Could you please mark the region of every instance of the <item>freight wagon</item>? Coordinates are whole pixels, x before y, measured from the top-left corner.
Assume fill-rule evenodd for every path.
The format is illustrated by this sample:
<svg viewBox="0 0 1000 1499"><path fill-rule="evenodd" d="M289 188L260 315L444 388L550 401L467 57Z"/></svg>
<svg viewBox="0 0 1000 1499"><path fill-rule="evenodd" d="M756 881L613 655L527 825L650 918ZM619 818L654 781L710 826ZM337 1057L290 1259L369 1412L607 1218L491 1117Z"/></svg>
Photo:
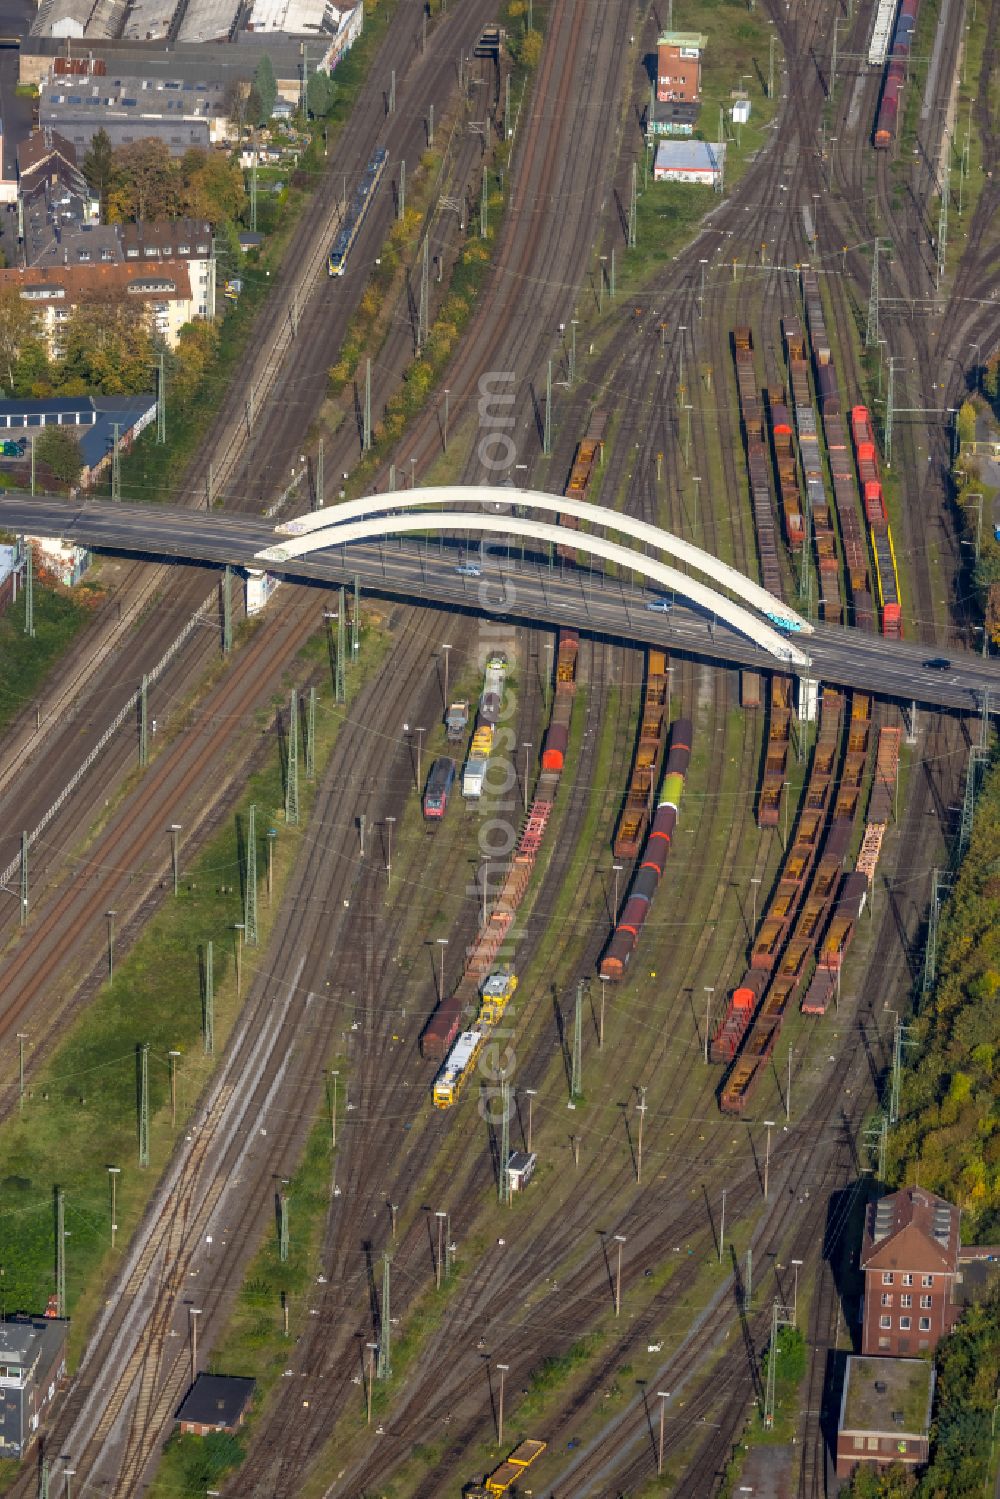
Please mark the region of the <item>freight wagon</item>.
<svg viewBox="0 0 1000 1499"><path fill-rule="evenodd" d="M570 473L563 493L565 497L580 501L586 500L593 478L595 469L603 462L605 429L607 424L607 412L596 409L592 414L587 434L577 447ZM577 530L581 524L577 516L559 513L557 520L565 528ZM575 548L561 543L557 548L558 555L567 560L575 560L576 555Z"/></svg>
<svg viewBox="0 0 1000 1499"><path fill-rule="evenodd" d="M462 794L465 799L477 799L481 796L486 772L493 746L495 731L492 725L486 724L477 728L473 736L463 773Z"/></svg>
<svg viewBox="0 0 1000 1499"><path fill-rule="evenodd" d="M901 608L896 562L891 533L888 526L883 533L873 527L871 532L872 544L876 562L876 581L883 636L901 639L902 633Z"/></svg>
<svg viewBox="0 0 1000 1499"><path fill-rule="evenodd" d="M427 1059L442 1061L446 1058L459 1032L465 1006L465 999L457 993L445 998L431 1017L421 1037L420 1046L422 1056Z"/></svg>
<svg viewBox="0 0 1000 1499"><path fill-rule="evenodd" d="M663 874L677 820L679 807L689 762L693 726L690 719L680 719L674 725L664 779L657 808L639 869L633 881L623 912L600 965L600 975L603 980L616 981L622 979L648 915L650 905Z"/></svg>
<svg viewBox="0 0 1000 1499"><path fill-rule="evenodd" d="M920 0L902 0L897 15L880 104L877 112L873 134L873 143L876 149L888 149L897 137L901 98L905 84Z"/></svg>
<svg viewBox="0 0 1000 1499"><path fill-rule="evenodd" d="M630 859L637 857L647 828L653 791L660 772L660 763L665 741L668 687L666 655L663 651L650 649L647 654L647 671L639 733L629 786L613 844L615 858Z"/></svg>
<svg viewBox="0 0 1000 1499"><path fill-rule="evenodd" d="M430 819L441 819L446 812L448 799L456 774L456 766L454 761L447 757L439 757L433 762L427 781L423 804L424 817Z"/></svg>

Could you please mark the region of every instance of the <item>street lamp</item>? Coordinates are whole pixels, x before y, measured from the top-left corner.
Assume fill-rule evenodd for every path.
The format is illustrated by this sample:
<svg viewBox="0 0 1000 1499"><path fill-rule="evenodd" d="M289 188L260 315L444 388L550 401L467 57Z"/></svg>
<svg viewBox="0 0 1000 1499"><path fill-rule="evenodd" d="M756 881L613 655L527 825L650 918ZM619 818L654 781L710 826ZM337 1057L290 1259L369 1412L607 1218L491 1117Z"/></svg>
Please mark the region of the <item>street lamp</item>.
<svg viewBox="0 0 1000 1499"><path fill-rule="evenodd" d="M438 1221L436 1269L436 1288L440 1289L442 1281L444 1222L447 1215L443 1210L436 1210L435 1215Z"/></svg>
<svg viewBox="0 0 1000 1499"><path fill-rule="evenodd" d="M756 932L757 924L757 911L758 889L762 882L761 877L751 877L750 881L752 888L753 911L752 922L751 936Z"/></svg>
<svg viewBox="0 0 1000 1499"><path fill-rule="evenodd" d="M498 1444L502 1446L503 1438L504 1396L505 1379L505 1375L509 1368L508 1364L498 1363L496 1366L500 1374L500 1384L498 1418Z"/></svg>
<svg viewBox="0 0 1000 1499"><path fill-rule="evenodd" d="M525 752L524 785L524 809L526 815L528 808L529 780L529 759L533 746L530 742L523 742L522 746Z"/></svg>
<svg viewBox="0 0 1000 1499"><path fill-rule="evenodd" d="M64 1469L65 1483L65 1493L66 1499L72 1499L72 1494L71 1479L77 1473L74 1468L67 1467Z"/></svg>
<svg viewBox="0 0 1000 1499"><path fill-rule="evenodd" d="M444 997L444 972L445 950L449 943L449 939L445 938L437 938L436 942L440 950L439 983L439 1002L442 1002Z"/></svg>
<svg viewBox="0 0 1000 1499"><path fill-rule="evenodd" d="M109 983L113 982L114 970L114 920L117 913L114 909L106 911L106 915L108 923L108 977Z"/></svg>
<svg viewBox="0 0 1000 1499"><path fill-rule="evenodd" d="M232 928L236 934L236 948L235 952L236 964L236 976L237 998L241 996L242 970L242 953L243 935L245 931L245 923L235 923Z"/></svg>
<svg viewBox="0 0 1000 1499"><path fill-rule="evenodd" d="M450 389L446 387L444 390L445 401L444 414L444 423L443 442L444 450L446 453L448 449L449 409L449 405Z"/></svg>
<svg viewBox="0 0 1000 1499"><path fill-rule="evenodd" d="M387 828L387 886L391 889L392 855L392 827L396 820L396 816L387 815L385 820Z"/></svg>
<svg viewBox="0 0 1000 1499"><path fill-rule="evenodd" d="M111 1246L114 1250L117 1230L116 1195L117 1179L121 1172L121 1168L114 1166L107 1167L111 1185Z"/></svg>
<svg viewBox="0 0 1000 1499"><path fill-rule="evenodd" d="M618 1318L620 1314L621 1291L622 1248L626 1240L626 1236L617 1233L614 1238L618 1245L615 1290L615 1317Z"/></svg>
<svg viewBox="0 0 1000 1499"><path fill-rule="evenodd" d="M339 1071L331 1069L332 1088L331 1109L331 1142L332 1148L336 1148L337 1118L337 1100Z"/></svg>
<svg viewBox="0 0 1000 1499"><path fill-rule="evenodd" d="M711 1014L711 1006L714 993L714 986L704 986L706 994L706 1015L704 1039L704 1059L707 1066L709 1059L709 1034Z"/></svg>
<svg viewBox="0 0 1000 1499"><path fill-rule="evenodd" d="M657 1469L658 1476L662 1474L664 1453L664 1433L666 1400L669 1399L670 1391L657 1391L660 1401L659 1445Z"/></svg>
<svg viewBox="0 0 1000 1499"><path fill-rule="evenodd" d="M172 860L173 888L174 898L178 896L179 874L179 834L181 830L181 825L177 823L172 823L169 828L172 839Z"/></svg>
<svg viewBox="0 0 1000 1499"><path fill-rule="evenodd" d="M274 844L277 834L277 828L269 827L267 833L267 847L268 851L267 872L267 894L268 906L270 909L272 898L273 876L273 858Z"/></svg>
<svg viewBox="0 0 1000 1499"><path fill-rule="evenodd" d="M176 1128L176 1068L177 1060L181 1055L180 1050L171 1048L168 1052L169 1066L169 1077L172 1123L172 1128Z"/></svg>
<svg viewBox="0 0 1000 1499"><path fill-rule="evenodd" d="M367 1342L366 1347L368 1354L367 1403L367 1424L371 1426L372 1416L372 1405L374 1378L374 1366L375 1356L378 1350L378 1344L374 1342Z"/></svg>
<svg viewBox="0 0 1000 1499"><path fill-rule="evenodd" d="M775 1126L773 1120L765 1120L764 1123L767 1129L766 1147L764 1171L763 1192L766 1201L768 1198L769 1172L769 1167L771 1140L771 1131Z"/></svg>
<svg viewBox="0 0 1000 1499"><path fill-rule="evenodd" d="M793 1323L797 1324L797 1298L798 1272L804 1260L792 1258L791 1263L794 1271L793 1294Z"/></svg>
<svg viewBox="0 0 1000 1499"><path fill-rule="evenodd" d="M533 1100L537 1093L537 1089L524 1089L529 1101L528 1106L527 1151L530 1156L532 1150L533 1103Z"/></svg>
<svg viewBox="0 0 1000 1499"><path fill-rule="evenodd" d="M197 1375L197 1319L201 1314L201 1309L189 1306L189 1320L191 1340L191 1383L195 1382Z"/></svg>
<svg viewBox="0 0 1000 1499"><path fill-rule="evenodd" d="M623 869L623 865L619 863L613 863L612 868L615 875L614 896L614 904L612 916L613 921L617 922L619 907L619 895L620 875Z"/></svg>
<svg viewBox="0 0 1000 1499"><path fill-rule="evenodd" d="M444 662L444 703L445 709L447 712L449 693L449 654L452 648L451 644L446 643L441 646Z"/></svg>

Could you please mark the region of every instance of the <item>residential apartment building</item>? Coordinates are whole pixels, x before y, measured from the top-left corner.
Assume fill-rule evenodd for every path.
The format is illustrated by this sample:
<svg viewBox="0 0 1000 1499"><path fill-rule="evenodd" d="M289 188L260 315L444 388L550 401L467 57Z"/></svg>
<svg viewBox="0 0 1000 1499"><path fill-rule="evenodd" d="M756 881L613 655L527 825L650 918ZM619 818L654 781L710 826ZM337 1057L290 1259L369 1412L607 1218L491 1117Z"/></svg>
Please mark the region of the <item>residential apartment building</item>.
<svg viewBox="0 0 1000 1499"><path fill-rule="evenodd" d="M11 286L37 311L39 326L55 358L61 353L61 332L75 307L86 303L132 298L147 312L153 329L170 348L175 347L181 327L199 315L188 262L175 259L133 264L85 264L0 270L0 288Z"/></svg>
<svg viewBox="0 0 1000 1499"><path fill-rule="evenodd" d="M38 200L24 220L23 259L27 267L75 267L107 265L143 265L171 261L186 261L194 315L211 320L216 314L216 268L211 227L207 221L184 218L173 220L107 225L64 221L64 210L53 209L47 200Z"/></svg>
<svg viewBox="0 0 1000 1499"><path fill-rule="evenodd" d="M54 1398L66 1370L65 1351L69 1322L63 1318L17 1315L0 1321L0 1457L19 1459L26 1453L37 1436L45 1409Z"/></svg>
<svg viewBox="0 0 1000 1499"><path fill-rule="evenodd" d="M865 1280L862 1337L862 1355L904 1357L932 1350L954 1325L961 1311L954 1294L959 1267L960 1239L960 1210L924 1188L908 1187L868 1205L860 1261Z"/></svg>

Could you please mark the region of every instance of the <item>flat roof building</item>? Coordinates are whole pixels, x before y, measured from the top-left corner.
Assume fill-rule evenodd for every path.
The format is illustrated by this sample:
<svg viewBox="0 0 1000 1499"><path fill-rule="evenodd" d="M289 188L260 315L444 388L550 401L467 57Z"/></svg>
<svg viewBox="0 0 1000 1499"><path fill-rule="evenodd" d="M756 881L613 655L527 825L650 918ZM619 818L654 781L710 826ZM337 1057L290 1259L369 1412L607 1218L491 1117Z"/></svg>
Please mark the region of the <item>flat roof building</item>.
<svg viewBox="0 0 1000 1499"><path fill-rule="evenodd" d="M255 1388L255 1380L250 1378L199 1373L176 1414L176 1419L182 1432L203 1436L216 1431L234 1433L244 1424L249 1404Z"/></svg>
<svg viewBox="0 0 1000 1499"><path fill-rule="evenodd" d="M57 130L81 155L99 129L105 131L115 146L131 144L144 137L154 136L164 141L172 155L181 155L188 149L227 139L231 131L225 84L218 81L124 75L97 75L82 79L54 75L44 81L39 97L39 120L43 127Z"/></svg>
<svg viewBox="0 0 1000 1499"><path fill-rule="evenodd" d="M929 1433L935 1381L934 1365L923 1359L876 1358L852 1355L847 1358L836 1444L836 1474L844 1479L861 1463L882 1467L898 1463L911 1471L929 1459Z"/></svg>
<svg viewBox="0 0 1000 1499"><path fill-rule="evenodd" d="M725 144L693 140L680 139L676 140L661 140L657 148L654 167L654 180L696 183L717 187L721 185L724 171Z"/></svg>
<svg viewBox="0 0 1000 1499"><path fill-rule="evenodd" d="M53 1399L66 1370L65 1351L69 1319L38 1316L17 1315L0 1321L0 1457L21 1458L33 1443L38 1433L45 1409Z"/></svg>

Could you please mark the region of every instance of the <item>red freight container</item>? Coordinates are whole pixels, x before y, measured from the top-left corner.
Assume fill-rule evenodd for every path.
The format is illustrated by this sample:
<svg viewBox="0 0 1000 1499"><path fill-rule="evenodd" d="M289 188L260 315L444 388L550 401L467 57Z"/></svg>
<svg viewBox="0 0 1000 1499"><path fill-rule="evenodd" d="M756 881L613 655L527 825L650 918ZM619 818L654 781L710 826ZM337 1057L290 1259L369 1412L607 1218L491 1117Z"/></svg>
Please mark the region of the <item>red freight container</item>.
<svg viewBox="0 0 1000 1499"><path fill-rule="evenodd" d="M463 1015L463 1003L458 994L453 994L445 999L431 1017L421 1037L421 1053L425 1058L444 1061L459 1031Z"/></svg>
<svg viewBox="0 0 1000 1499"><path fill-rule="evenodd" d="M568 728L560 724L553 724L550 728L545 741L542 756L542 770L560 771L564 768L565 758L568 742Z"/></svg>

